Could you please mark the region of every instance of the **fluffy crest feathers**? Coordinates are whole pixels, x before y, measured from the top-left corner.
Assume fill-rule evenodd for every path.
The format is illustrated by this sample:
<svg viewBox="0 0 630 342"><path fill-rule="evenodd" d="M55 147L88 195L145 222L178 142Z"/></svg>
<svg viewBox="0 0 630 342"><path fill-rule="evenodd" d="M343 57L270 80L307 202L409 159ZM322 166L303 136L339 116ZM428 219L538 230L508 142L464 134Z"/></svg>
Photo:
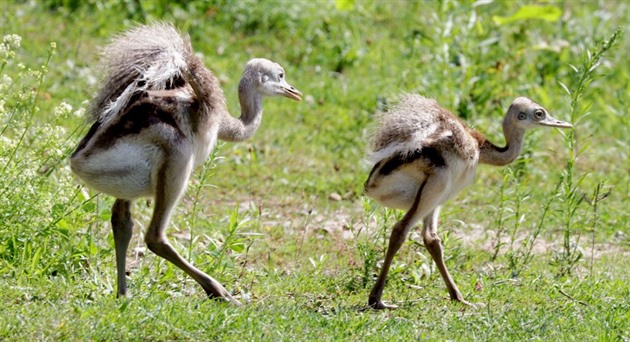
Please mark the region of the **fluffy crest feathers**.
<svg viewBox="0 0 630 342"><path fill-rule="evenodd" d="M102 87L94 98L88 110L89 120L106 122L126 107L133 95L139 91L148 90L161 90L173 88L184 83L182 72L188 68L187 60L193 53L189 38L182 36L176 28L169 24L163 23L155 23L148 25L137 26L119 35L107 46L103 49L101 65L105 75Z"/></svg>
<svg viewBox="0 0 630 342"><path fill-rule="evenodd" d="M417 148L426 138L434 133L439 128L437 117L441 115L442 110L435 100L426 98L422 96L410 94L404 94L400 98L397 104L386 111L377 113L372 128L369 133L369 152L367 158L369 161L376 162L389 155L395 150L402 152L406 150L411 151Z"/></svg>

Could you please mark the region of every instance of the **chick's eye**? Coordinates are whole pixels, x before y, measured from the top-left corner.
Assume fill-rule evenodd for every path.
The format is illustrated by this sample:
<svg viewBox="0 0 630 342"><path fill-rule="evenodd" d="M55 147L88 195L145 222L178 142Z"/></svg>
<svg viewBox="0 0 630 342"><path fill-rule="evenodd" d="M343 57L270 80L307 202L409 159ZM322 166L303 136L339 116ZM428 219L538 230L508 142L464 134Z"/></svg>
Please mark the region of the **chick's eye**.
<svg viewBox="0 0 630 342"><path fill-rule="evenodd" d="M279 75L279 78L282 79L284 78L284 73L281 72Z"/></svg>
<svg viewBox="0 0 630 342"><path fill-rule="evenodd" d="M545 117L545 113L541 110L536 110L534 113L534 117L538 120L543 119Z"/></svg>
<svg viewBox="0 0 630 342"><path fill-rule="evenodd" d="M525 120L527 117L526 113L522 112L521 111L518 115L518 119L521 120Z"/></svg>

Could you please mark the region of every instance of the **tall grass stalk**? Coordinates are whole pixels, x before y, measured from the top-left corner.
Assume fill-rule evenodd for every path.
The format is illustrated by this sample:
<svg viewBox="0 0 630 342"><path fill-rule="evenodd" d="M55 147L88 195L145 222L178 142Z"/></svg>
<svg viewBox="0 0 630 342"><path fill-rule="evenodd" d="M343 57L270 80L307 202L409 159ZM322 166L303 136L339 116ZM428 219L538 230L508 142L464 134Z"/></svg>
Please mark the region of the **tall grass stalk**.
<svg viewBox="0 0 630 342"><path fill-rule="evenodd" d="M229 258L229 254L234 253L240 254L247 250L248 243L247 236L257 236L257 234L251 234L241 231L252 222L248 216L241 218L239 214L238 208L235 208L230 215L229 224L227 234L224 238L219 249L213 253L214 261L214 265L211 269L211 273L218 272L223 273L230 265L234 258ZM227 258L231 260L228 261L224 260Z"/></svg>
<svg viewBox="0 0 630 342"><path fill-rule="evenodd" d="M509 178L510 174L508 173L509 169L505 168L504 171L503 180L500 187L499 194L499 206L497 210L496 209L497 215L496 220L496 236L491 261L495 261L498 255L503 244L501 241L502 236L505 229L505 212L509 209L505 208L508 201L507 191L506 191Z"/></svg>
<svg viewBox="0 0 630 342"><path fill-rule="evenodd" d="M515 277L519 275L525 266L531 262L534 256L533 248L538 238L545 228L545 224L547 221L547 217L552 207L552 203L556 200L559 189L562 184L559 180L555 189L551 192L542 208L542 212L538 222L534 227L528 237L509 257L513 276Z"/></svg>
<svg viewBox="0 0 630 342"><path fill-rule="evenodd" d="M192 195L192 209L187 218L187 223L190 237L188 247L188 258L193 259L193 245L196 240L195 233L196 233L195 228L198 224L196 219L205 212L202 209L202 190L208 187L214 187L209 183L209 179L215 174L216 162L218 157L217 154L220 148L218 147L212 151L210 158L204 162L201 168L202 169L195 178L191 185Z"/></svg>
<svg viewBox="0 0 630 342"><path fill-rule="evenodd" d="M582 64L578 67L571 65L575 82L572 91L564 83L558 82L570 98L570 122L575 126L567 134L563 133L565 144L570 152L570 156L560 177L563 207L560 213L563 230L563 241L562 250L556 256L556 263L558 267L558 276L570 274L573 268L582 257L582 253L579 248L580 230L584 225L576 221L579 207L583 199L580 187L586 175L576 170L576 161L586 148L580 146L580 141L577 132L577 124L589 114L590 103L583 103L583 96L595 78L595 70L600 66L602 58L614 45L617 40L621 38L622 31L619 27L608 39L603 41L600 45L592 50L587 49L582 59Z"/></svg>
<svg viewBox="0 0 630 342"><path fill-rule="evenodd" d="M591 198L587 198L585 193L583 195L588 204L592 206L593 210L592 215L592 221L590 229L591 233L591 250L590 271L590 275L593 276L593 269L595 250L595 235L596 229L599 223L598 207L598 203L604 200L610 195L611 191L610 189L605 190L605 182L600 180L594 190Z"/></svg>

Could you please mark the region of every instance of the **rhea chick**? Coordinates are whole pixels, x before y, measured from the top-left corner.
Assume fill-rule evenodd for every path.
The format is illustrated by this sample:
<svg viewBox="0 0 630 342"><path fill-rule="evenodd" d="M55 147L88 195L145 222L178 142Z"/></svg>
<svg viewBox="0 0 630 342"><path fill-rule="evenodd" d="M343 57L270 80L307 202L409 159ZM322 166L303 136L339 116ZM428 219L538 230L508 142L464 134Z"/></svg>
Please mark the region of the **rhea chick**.
<svg viewBox="0 0 630 342"><path fill-rule="evenodd" d="M124 296L127 292L125 268L126 254L132 234L131 204L134 199L147 196L155 199L153 214L145 235L145 240L150 250L171 262L195 279L210 297L222 298L240 305L220 283L182 258L169 242L165 234L174 208L185 190L194 167L204 162L219 139L230 141L241 141L253 135L259 126L262 118L262 100L264 96L281 96L300 101L302 94L285 80L285 70L278 64L265 59L253 59L246 64L238 89L241 111L240 119L231 116L227 109L224 96L217 79L193 52L189 39L184 37L171 25L159 23L132 29L118 37L104 50L104 65L106 73L103 86L93 100L89 112L93 125L71 156L71 168L88 186L116 198L112 208L111 220L115 245L118 280L117 295Z"/></svg>
<svg viewBox="0 0 630 342"><path fill-rule="evenodd" d="M445 282L451 299L467 304L448 271L444 262L441 241L436 233L440 206L473 181L478 164L482 163L500 166L509 164L516 159L521 150L525 131L532 128L541 127L572 128L571 124L552 118L542 106L526 97L518 97L512 102L503 121L503 129L506 141L506 147L498 147L486 139L482 134L467 127L460 119L441 107L433 100L417 95L405 95L393 110L380 114L371 142L369 159L375 163L365 184L365 191L367 195L386 207L405 210L405 216L394 225L380 274L369 296L368 304L375 309L396 308L382 302L382 294L392 260L406 238L410 229L423 219L422 237L425 245Z"/></svg>

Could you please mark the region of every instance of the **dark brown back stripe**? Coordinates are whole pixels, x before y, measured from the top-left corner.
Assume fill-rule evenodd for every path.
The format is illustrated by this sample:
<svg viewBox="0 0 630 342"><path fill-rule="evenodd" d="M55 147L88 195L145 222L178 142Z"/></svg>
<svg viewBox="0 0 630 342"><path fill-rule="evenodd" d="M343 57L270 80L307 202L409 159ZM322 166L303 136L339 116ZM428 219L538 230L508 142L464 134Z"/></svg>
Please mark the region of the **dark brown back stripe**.
<svg viewBox="0 0 630 342"><path fill-rule="evenodd" d="M121 117L119 121L106 129L99 138L97 145L101 148L106 148L115 144L118 139L127 136L139 134L142 130L151 126L161 124L171 126L183 137L183 133L179 127L176 121L171 114L167 111L168 109L150 102L142 102L131 106L127 112ZM167 99L164 103L170 103Z"/></svg>
<svg viewBox="0 0 630 342"><path fill-rule="evenodd" d="M447 164L444 159L436 148L430 147L423 147L423 148L414 150L412 153L398 153L384 163L378 172L382 175L388 175L401 166L405 164L411 163L419 159L424 159L429 162L434 166L439 167L443 167Z"/></svg>
<svg viewBox="0 0 630 342"><path fill-rule="evenodd" d="M76 149L72 154L71 157L73 157L83 149L99 129L101 125L101 121L96 121L91 127L86 135L80 142Z"/></svg>
<svg viewBox="0 0 630 342"><path fill-rule="evenodd" d="M369 182L373 175L380 167L383 161L382 160L375 164L370 173L367 179L364 184L364 188L367 188Z"/></svg>

